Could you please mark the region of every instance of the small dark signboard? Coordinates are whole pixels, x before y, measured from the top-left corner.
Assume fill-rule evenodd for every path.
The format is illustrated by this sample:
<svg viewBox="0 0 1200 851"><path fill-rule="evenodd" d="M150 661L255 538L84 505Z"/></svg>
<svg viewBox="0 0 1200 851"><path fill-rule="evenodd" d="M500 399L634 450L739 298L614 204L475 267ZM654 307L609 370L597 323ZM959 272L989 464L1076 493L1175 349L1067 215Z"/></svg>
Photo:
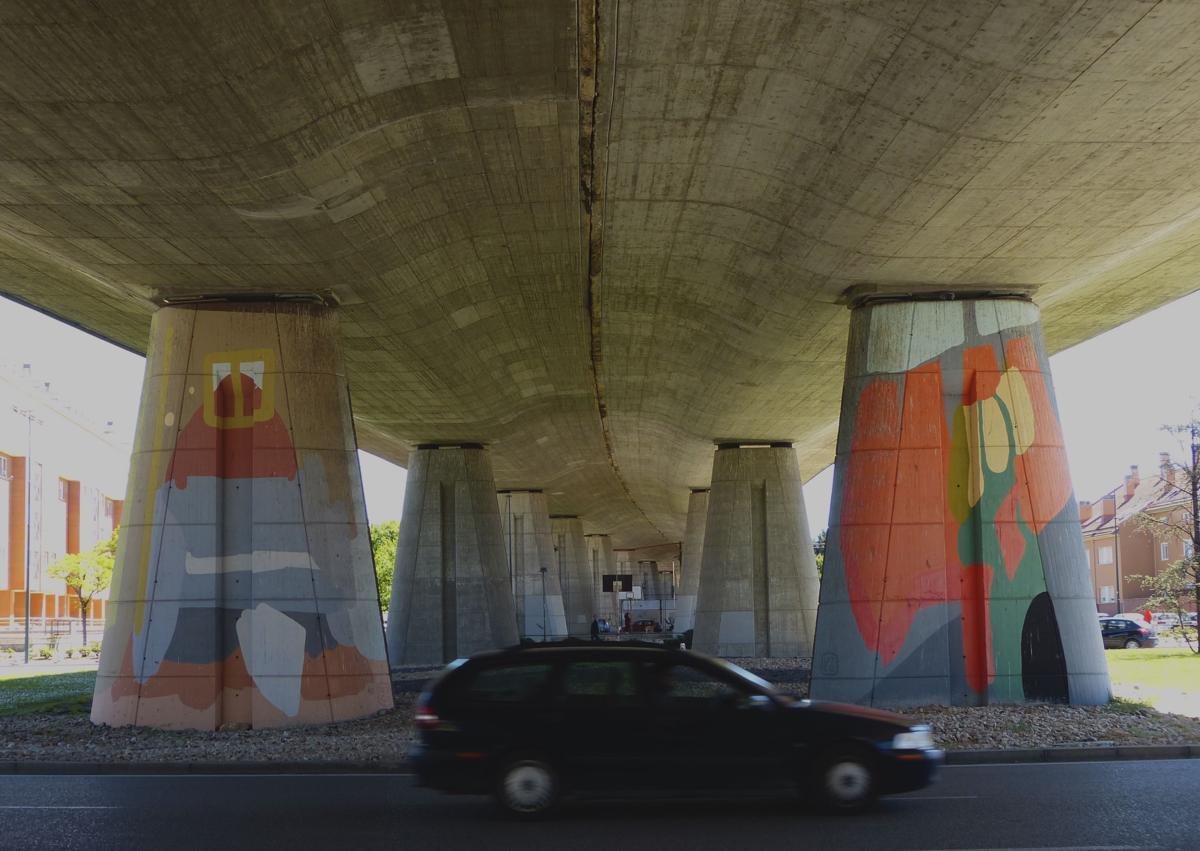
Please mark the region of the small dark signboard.
<svg viewBox="0 0 1200 851"><path fill-rule="evenodd" d="M602 578L602 588L604 592L609 593L614 591L614 583L620 583L620 590L627 592L632 591L633 587L633 574L605 574Z"/></svg>

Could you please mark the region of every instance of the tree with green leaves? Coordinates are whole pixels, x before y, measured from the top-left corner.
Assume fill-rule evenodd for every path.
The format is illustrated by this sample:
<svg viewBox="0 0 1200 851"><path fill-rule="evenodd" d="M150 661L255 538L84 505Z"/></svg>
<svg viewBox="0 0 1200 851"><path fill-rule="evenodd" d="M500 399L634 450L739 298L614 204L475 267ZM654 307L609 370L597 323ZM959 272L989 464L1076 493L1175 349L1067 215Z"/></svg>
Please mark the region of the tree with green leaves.
<svg viewBox="0 0 1200 851"><path fill-rule="evenodd" d="M1182 540L1185 545L1185 556L1154 575L1136 575L1129 578L1139 580L1150 595L1147 606L1174 614L1178 617L1185 642L1193 653L1200 654L1200 636L1195 628L1190 629L1184 624L1187 611L1184 601L1193 602L1196 610L1200 612L1200 420L1194 417L1189 423L1163 426L1162 430L1172 435L1180 446L1182 461L1171 459L1164 464L1165 497L1177 496L1184 507L1178 511L1170 511L1163 515L1142 511L1136 518L1137 527L1160 541Z"/></svg>
<svg viewBox="0 0 1200 851"><path fill-rule="evenodd" d="M83 643L87 645L87 626L88 610L95 595L107 589L111 584L118 542L119 530L114 530L109 539L100 542L85 552L68 554L50 566L47 571L53 577L64 581L72 593L76 595L80 603Z"/></svg>
<svg viewBox="0 0 1200 851"><path fill-rule="evenodd" d="M823 578L823 570L827 540L828 529L823 529L814 541L814 552L818 575L819 578Z"/></svg>
<svg viewBox="0 0 1200 851"><path fill-rule="evenodd" d="M395 561L400 525L395 519L370 526L370 537L381 609L385 610L390 603Z"/></svg>

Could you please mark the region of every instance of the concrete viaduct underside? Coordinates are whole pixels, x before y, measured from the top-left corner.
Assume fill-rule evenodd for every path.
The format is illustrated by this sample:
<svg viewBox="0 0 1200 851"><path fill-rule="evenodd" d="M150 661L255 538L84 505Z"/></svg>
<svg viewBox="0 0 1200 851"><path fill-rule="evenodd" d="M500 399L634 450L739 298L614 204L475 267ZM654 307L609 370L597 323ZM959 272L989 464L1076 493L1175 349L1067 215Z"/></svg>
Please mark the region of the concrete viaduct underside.
<svg viewBox="0 0 1200 851"><path fill-rule="evenodd" d="M345 452L357 445L404 465L421 445L487 446L488 459L462 467L494 488L543 493L546 514L581 519L568 534L603 533L619 548L684 540L691 490L712 486L708 535L742 546L712 518L744 516L761 526L765 543L778 505L794 507L800 483L833 460L845 379L856 428L878 401L872 374L902 375L895 404L903 407L930 365L959 370L991 346L997 383L978 382L943 396L982 406L972 423L1005 423L1013 453L1031 466L1053 405L1044 357L1194 290L1200 248L1200 4L1122 0L238 0L111 7L0 1L0 291L142 353L151 348L151 316L163 308L208 300L318 299L336 307L336 326L328 314L279 312L265 350L220 342L230 335L203 317L161 310L155 333L202 340L251 371L200 362L217 400L206 408L175 386L151 350L163 402L220 429L243 419L286 431L297 450ZM302 444L295 407L260 422L251 415L274 362L295 400L324 400L343 381L354 392L350 409L332 408L331 445ZM855 310L858 340L927 336L926 359L855 349L846 295L962 294L960 314ZM792 446L745 507L718 494L713 445L753 440ZM696 619L713 646L760 646L778 628L810 637L788 651L811 649L815 586L781 596L787 617L769 628L732 619L703 625L704 587ZM853 579L842 590L874 656L905 657L882 613L857 609ZM340 663L333 652L349 642L322 624L318 605L303 638L327 675ZM1024 554L1048 543L1055 517L1004 514L1021 527ZM963 470L977 511L988 474L1000 475L998 455ZM290 334L339 327L340 353L311 342L297 348ZM440 528L456 529L439 477L450 467L431 463ZM267 611L223 631L245 640L276 617ZM345 488L344 459L321 464L323 487ZM903 446L918 422L906 407L889 434ZM1025 309L980 307L986 295L1020 296ZM956 591L964 631L987 629ZM1026 503L1047 510L1060 504L1029 484ZM157 336L158 359L193 358ZM759 462L716 464L731 482ZM847 476L855 440L843 422ZM988 662L963 676L991 683ZM148 506L147 524L171 524Z"/></svg>

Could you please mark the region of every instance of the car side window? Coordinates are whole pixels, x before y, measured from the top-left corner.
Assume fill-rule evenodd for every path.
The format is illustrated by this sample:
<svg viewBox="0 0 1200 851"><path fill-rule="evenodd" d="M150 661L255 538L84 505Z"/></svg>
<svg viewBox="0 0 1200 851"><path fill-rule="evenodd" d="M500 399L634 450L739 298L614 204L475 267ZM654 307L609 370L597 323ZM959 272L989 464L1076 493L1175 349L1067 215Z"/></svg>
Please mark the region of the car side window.
<svg viewBox="0 0 1200 851"><path fill-rule="evenodd" d="M560 695L568 705L587 706L622 707L637 705L640 699L637 683L636 670L633 663L625 661L606 661L602 662L578 662L568 663L563 670L560 688Z"/></svg>
<svg viewBox="0 0 1200 851"><path fill-rule="evenodd" d="M661 666L655 673L655 690L658 697L663 701L671 704L693 706L718 702L743 695L742 692L726 681L710 673L689 665L681 664Z"/></svg>
<svg viewBox="0 0 1200 851"><path fill-rule="evenodd" d="M527 664L495 667L482 670L465 686L464 697L471 702L497 704L513 704L533 701L542 693L549 680L552 666L547 664Z"/></svg>

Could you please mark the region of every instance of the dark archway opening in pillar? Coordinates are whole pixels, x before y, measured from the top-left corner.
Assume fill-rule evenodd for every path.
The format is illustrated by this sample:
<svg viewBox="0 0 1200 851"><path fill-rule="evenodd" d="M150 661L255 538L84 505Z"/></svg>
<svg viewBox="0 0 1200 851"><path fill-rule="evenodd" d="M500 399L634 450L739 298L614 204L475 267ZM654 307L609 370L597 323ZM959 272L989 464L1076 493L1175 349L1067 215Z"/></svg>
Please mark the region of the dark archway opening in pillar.
<svg viewBox="0 0 1200 851"><path fill-rule="evenodd" d="M1048 593L1042 592L1032 600L1026 614L1023 626L1021 647L1022 659L1022 684L1026 700L1068 703L1069 693L1065 656L1053 603Z"/></svg>

